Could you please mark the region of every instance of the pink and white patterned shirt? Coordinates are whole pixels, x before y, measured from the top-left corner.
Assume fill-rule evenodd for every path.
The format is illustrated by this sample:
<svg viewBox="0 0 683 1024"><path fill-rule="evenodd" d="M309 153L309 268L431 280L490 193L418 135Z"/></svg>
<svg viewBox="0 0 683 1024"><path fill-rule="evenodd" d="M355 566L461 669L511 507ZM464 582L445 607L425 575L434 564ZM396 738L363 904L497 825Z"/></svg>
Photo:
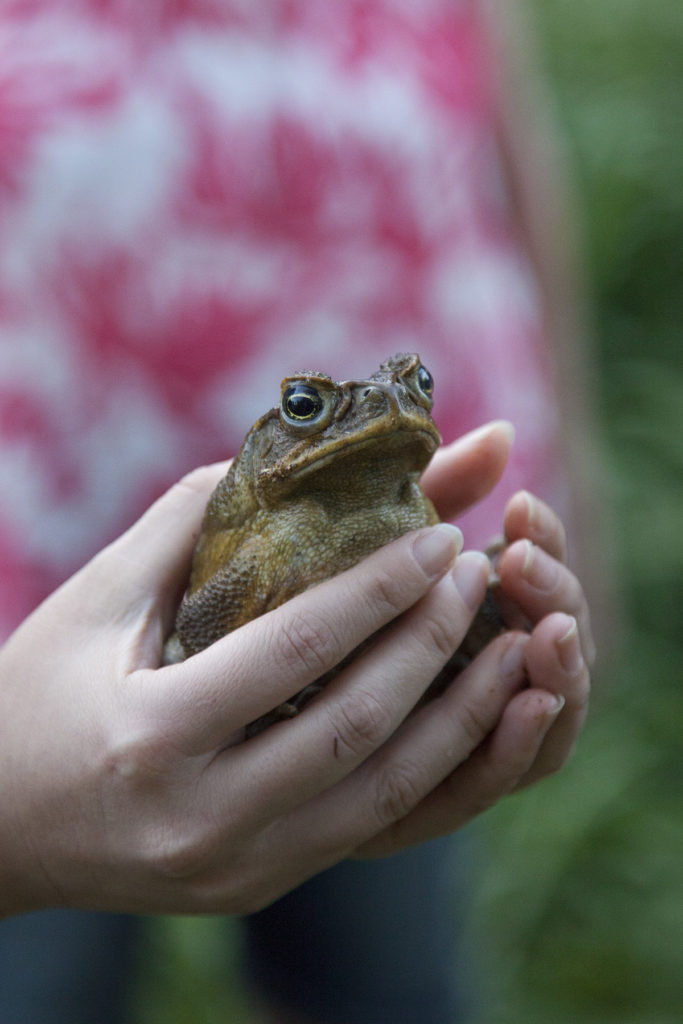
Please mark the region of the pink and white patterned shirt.
<svg viewBox="0 0 683 1024"><path fill-rule="evenodd" d="M552 497L556 479L555 405L537 288L509 207L493 127L497 103L487 42L474 0L8 0L0 14L0 636L5 635L58 583L131 522L162 489L193 465L233 455L252 421L278 401L280 377L303 368L321 369L337 378L365 376L392 352L417 350L436 379L435 417L446 440L492 418L508 417L517 427L517 442L502 484L465 524L467 542L479 545L499 529L503 501L520 485Z"/></svg>

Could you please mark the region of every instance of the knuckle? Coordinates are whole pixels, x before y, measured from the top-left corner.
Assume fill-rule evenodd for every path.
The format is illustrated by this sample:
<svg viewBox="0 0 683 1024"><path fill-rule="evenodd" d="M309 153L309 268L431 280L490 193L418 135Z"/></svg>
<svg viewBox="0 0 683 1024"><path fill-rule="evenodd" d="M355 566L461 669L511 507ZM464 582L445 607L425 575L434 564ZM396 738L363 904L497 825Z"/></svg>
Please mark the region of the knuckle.
<svg viewBox="0 0 683 1024"><path fill-rule="evenodd" d="M335 749L340 760L358 761L373 752L390 734L393 728L390 710L386 707L371 693L355 689L351 692L344 695L330 712L335 736Z"/></svg>
<svg viewBox="0 0 683 1024"><path fill-rule="evenodd" d="M174 787L169 781L173 775L173 754L163 736L148 729L142 729L120 737L110 745L103 759L104 782L109 792L132 809L135 817L144 824L136 831L136 844L141 862L154 878L186 879L198 876L214 852L216 830L209 814L187 813L187 804L174 798Z"/></svg>
<svg viewBox="0 0 683 1024"><path fill-rule="evenodd" d="M375 813L381 828L385 828L407 816L418 804L424 795L419 782L420 774L415 765L408 762L395 762L388 765L382 772L377 783L375 802Z"/></svg>
<svg viewBox="0 0 683 1024"><path fill-rule="evenodd" d="M462 635L455 636L457 623L453 620L440 617L430 617L425 623L429 647L432 651L434 647L446 662L456 650Z"/></svg>
<svg viewBox="0 0 683 1024"><path fill-rule="evenodd" d="M341 655L338 642L329 624L312 612L294 612L290 610L276 635L276 656L286 669L295 674L301 673L319 675L334 665Z"/></svg>
<svg viewBox="0 0 683 1024"><path fill-rule="evenodd" d="M458 711L458 725L470 750L475 749L490 732L493 724L490 720L486 711L476 703L463 702Z"/></svg>
<svg viewBox="0 0 683 1024"><path fill-rule="evenodd" d="M406 581L398 578L388 570L379 570L373 578L368 589L367 600L373 610L375 616L379 615L383 621L389 621L396 617L412 603L408 597Z"/></svg>
<svg viewBox="0 0 683 1024"><path fill-rule="evenodd" d="M130 730L124 730L122 735L111 737L105 748L103 759L103 773L117 786L122 786L131 792L149 791L163 784L168 772L169 764L169 753L167 744L155 726L146 727L143 723L138 723L137 728Z"/></svg>

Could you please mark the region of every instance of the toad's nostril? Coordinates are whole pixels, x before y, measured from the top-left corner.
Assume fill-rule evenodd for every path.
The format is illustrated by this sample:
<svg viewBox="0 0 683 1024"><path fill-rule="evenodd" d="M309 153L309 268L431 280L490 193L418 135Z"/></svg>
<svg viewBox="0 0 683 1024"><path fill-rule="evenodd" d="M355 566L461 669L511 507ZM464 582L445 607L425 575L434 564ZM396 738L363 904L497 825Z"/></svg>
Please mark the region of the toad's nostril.
<svg viewBox="0 0 683 1024"><path fill-rule="evenodd" d="M394 406L395 400L390 387L381 382L373 382L368 383L364 382L356 391L356 399L359 408L364 416L377 416Z"/></svg>
<svg viewBox="0 0 683 1024"><path fill-rule="evenodd" d="M387 403L387 399L383 390L372 385L367 387L362 391L361 400L364 407L374 409L384 408Z"/></svg>

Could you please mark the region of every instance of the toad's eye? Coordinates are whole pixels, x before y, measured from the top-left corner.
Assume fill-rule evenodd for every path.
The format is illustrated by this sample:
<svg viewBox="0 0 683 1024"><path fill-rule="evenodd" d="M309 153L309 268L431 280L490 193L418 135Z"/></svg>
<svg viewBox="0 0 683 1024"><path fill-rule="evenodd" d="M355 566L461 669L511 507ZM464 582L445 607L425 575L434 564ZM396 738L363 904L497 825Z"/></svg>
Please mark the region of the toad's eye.
<svg viewBox="0 0 683 1024"><path fill-rule="evenodd" d="M313 423L320 417L325 407L324 401L317 389L305 384L299 383L286 388L282 396L281 408L284 416L290 421L297 424Z"/></svg>
<svg viewBox="0 0 683 1024"><path fill-rule="evenodd" d="M420 365L417 374L417 382L420 389L424 395L430 398L433 396L434 384L433 378L429 371L422 365Z"/></svg>

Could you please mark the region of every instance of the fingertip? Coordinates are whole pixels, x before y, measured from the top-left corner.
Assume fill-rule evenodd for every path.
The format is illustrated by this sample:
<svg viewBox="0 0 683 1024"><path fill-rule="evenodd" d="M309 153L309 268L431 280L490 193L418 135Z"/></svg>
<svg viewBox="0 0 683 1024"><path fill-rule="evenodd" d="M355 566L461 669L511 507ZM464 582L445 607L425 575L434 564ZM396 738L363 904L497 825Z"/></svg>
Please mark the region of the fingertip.
<svg viewBox="0 0 683 1024"><path fill-rule="evenodd" d="M450 519L460 514L473 504L485 497L500 479L507 463L514 434L514 426L506 420L496 420L472 431L441 448L423 474L422 483L425 491L435 504L443 519Z"/></svg>
<svg viewBox="0 0 683 1024"><path fill-rule="evenodd" d="M549 691L537 690L529 690L525 696L530 708L541 723L547 723L547 727L557 718L565 706L566 702L566 698L561 694Z"/></svg>
<svg viewBox="0 0 683 1024"><path fill-rule="evenodd" d="M515 440L516 434L516 430L514 425L511 421L504 419L499 419L494 421L489 425L491 430L495 430L502 434L506 439L510 448Z"/></svg>
<svg viewBox="0 0 683 1024"><path fill-rule="evenodd" d="M476 457L491 478L497 480L506 466L515 436L515 429L513 424L509 421L501 419L492 421L466 434L454 443L463 457Z"/></svg>
<svg viewBox="0 0 683 1024"><path fill-rule="evenodd" d="M463 446L468 445L476 445L494 436L498 439L504 440L508 448L514 443L516 431L514 425L511 421L504 419L498 419L489 422L469 432L461 437L457 443Z"/></svg>
<svg viewBox="0 0 683 1024"><path fill-rule="evenodd" d="M518 720L519 740L523 747L522 736L526 735L531 749L540 747L541 743L561 713L566 703L565 696L547 690L536 688L529 688L517 694L511 703L508 712Z"/></svg>
<svg viewBox="0 0 683 1024"><path fill-rule="evenodd" d="M575 617L567 615L565 624L567 628L555 641L555 647L561 667L569 675L578 675L584 668L584 662L577 621Z"/></svg>
<svg viewBox="0 0 683 1024"><path fill-rule="evenodd" d="M560 561L567 562L567 536L565 527L561 519L552 507L524 488L515 493L507 503L504 515L504 531L508 544L523 538L530 539L535 544Z"/></svg>
<svg viewBox="0 0 683 1024"><path fill-rule="evenodd" d="M463 544L463 535L459 528L449 523L440 523L435 526L419 532L413 542L413 555L424 572L430 579L437 578L443 574L462 550Z"/></svg>
<svg viewBox="0 0 683 1024"><path fill-rule="evenodd" d="M580 627L574 617L560 611L549 615L534 628L530 637L527 658L527 666L531 683L535 682L547 692L558 695L563 693L571 712L584 717L590 696L590 674L583 653Z"/></svg>
<svg viewBox="0 0 683 1024"><path fill-rule="evenodd" d="M536 502L532 494L527 490L523 489L515 493L507 502L504 513L504 532L508 543L533 535L534 529L538 519Z"/></svg>

